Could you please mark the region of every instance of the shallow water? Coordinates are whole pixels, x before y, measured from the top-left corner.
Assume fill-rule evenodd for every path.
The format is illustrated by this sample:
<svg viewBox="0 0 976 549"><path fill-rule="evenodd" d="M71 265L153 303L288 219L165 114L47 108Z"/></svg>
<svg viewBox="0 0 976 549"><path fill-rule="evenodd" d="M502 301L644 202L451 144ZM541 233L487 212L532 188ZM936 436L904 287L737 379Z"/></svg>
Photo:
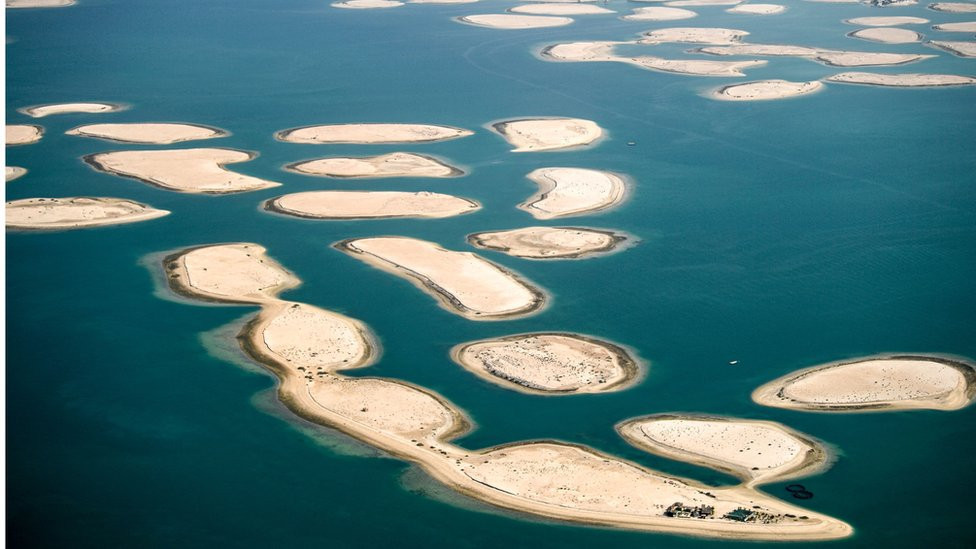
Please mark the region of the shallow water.
<svg viewBox="0 0 976 549"><path fill-rule="evenodd" d="M468 412L478 427L459 442L470 449L533 438L555 438L589 445L664 471L714 484L735 482L723 474L641 453L617 438L612 425L637 414L692 411L780 421L833 445L839 457L831 470L801 482L816 496L802 504L850 522L858 533L836 547L973 546L971 488L976 482L969 458L976 449L976 410L849 415L816 414L761 408L748 399L755 386L794 369L843 358L891 351L976 356L976 154L976 87L912 90L832 85L816 95L780 102L727 103L701 97L712 87L762 78L813 79L844 71L801 59L775 58L739 79L674 76L614 63L547 63L532 54L547 43L578 40L626 40L652 27L717 25L748 30L752 41L875 51L935 53L938 58L884 71L973 73L972 62L919 45L887 46L846 38L845 17L917 14L935 23L969 19L914 7L891 9L795 2L779 17L729 16L720 7L698 8L699 18L675 22L623 22L612 16L582 16L565 28L504 32L457 24L451 16L497 12L514 2L491 1L459 6L411 5L389 10L337 10L318 0L236 1L86 0L73 8L7 12L7 122L43 124L47 132L40 144L7 148L8 162L31 172L6 186L7 197L106 195L143 201L174 214L151 222L73 232L7 234L7 522L11 546L172 546L485 547L690 547L745 544L577 527L491 512L439 490L403 461L370 457L345 437L295 422L268 397L273 379L235 365L215 341L216 331L257 308L195 305L161 298L143 257L168 250L226 241L256 241L305 282L282 297L336 310L367 322L382 340L383 359L360 374L404 379L437 391ZM449 313L411 285L328 247L340 239L389 234L429 239L461 251L468 233L540 224L515 206L536 190L524 175L538 167L562 165L614 170L635 180L629 202L607 213L544 223L626 230L641 242L621 253L580 261L532 262L485 250L485 256L523 274L551 293L551 307L527 319L479 324ZM512 392L479 380L450 362L447 351L459 342L534 330L581 332L629 345L651 364L643 384L621 393L544 398ZM261 152L259 158L231 169L284 183L281 188L221 197L177 194L94 171L80 161L81 155L136 147L62 135L79 124L114 121L185 121L228 129L228 138L175 145L229 147ZM261 213L259 203L282 193L318 189L431 190L478 199L483 210L454 219L317 222ZM439 155L472 171L458 179L331 180L284 172L281 165L319 156L380 154L397 149ZM296 145L274 141L273 131L300 125L365 121L438 123L478 130L470 138L414 146ZM496 119L546 115L591 118L609 131L609 138L589 150L518 155L483 126ZM35 103L104 100L132 105L121 113L30 118L14 111ZM622 12L644 5L613 0L607 5ZM688 45L666 45L660 55L681 55ZM780 484L763 489L788 498Z"/></svg>

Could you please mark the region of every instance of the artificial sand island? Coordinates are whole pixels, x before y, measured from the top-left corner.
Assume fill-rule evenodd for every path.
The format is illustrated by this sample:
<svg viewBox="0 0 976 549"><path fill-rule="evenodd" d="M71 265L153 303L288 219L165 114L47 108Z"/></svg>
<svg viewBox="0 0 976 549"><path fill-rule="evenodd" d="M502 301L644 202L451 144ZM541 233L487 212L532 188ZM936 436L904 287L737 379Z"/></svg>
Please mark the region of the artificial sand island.
<svg viewBox="0 0 976 549"><path fill-rule="evenodd" d="M91 103L80 102L76 103L66 103L37 105L23 108L18 111L38 119L39 118L52 115L81 113L88 114L97 114L120 111L125 109L124 105L108 103Z"/></svg>
<svg viewBox="0 0 976 549"><path fill-rule="evenodd" d="M531 394L556 395L617 391L630 387L638 380L640 371L637 360L626 350L608 342L577 334L551 333L530 333L465 343L454 347L450 354L452 359L467 370L485 380L509 389Z"/></svg>
<svg viewBox="0 0 976 549"><path fill-rule="evenodd" d="M468 430L471 424L461 410L438 394L397 380L340 375L342 370L363 367L376 359L375 339L366 326L350 318L311 306L279 300L276 295L299 282L255 244L231 244L197 248L167 256L163 263L171 288L181 295L231 303L249 303L261 306L261 311L237 336L243 350L279 378L278 395L282 403L303 419L341 431L394 456L416 463L432 478L461 493L493 505L538 516L580 523L647 531L680 533L719 538L783 540L840 539L853 533L851 527L844 522L791 505L744 486L713 488L663 474L583 446L554 441L518 442L481 450L469 450L448 442ZM694 510L694 516L673 513L676 505Z"/></svg>
<svg viewBox="0 0 976 549"><path fill-rule="evenodd" d="M224 165L252 160L256 154L237 150L214 148L196 148L190 149L139 151L117 151L84 156L84 161L96 169L111 174L137 179L148 184L179 192L220 194L250 191L278 186L279 183L240 174L225 169Z"/></svg>
<svg viewBox="0 0 976 549"><path fill-rule="evenodd" d="M625 20L640 21L667 21L688 19L696 17L697 13L693 11L679 8L659 7L642 7L640 8L635 8L631 14L621 17Z"/></svg>
<svg viewBox="0 0 976 549"><path fill-rule="evenodd" d="M512 13L534 15L553 15L560 16L583 15L612 14L617 12L594 5L583 3L536 3L534 4L527 4L515 7L508 10Z"/></svg>
<svg viewBox="0 0 976 549"><path fill-rule="evenodd" d="M474 134L469 130L454 127L419 124L375 123L320 125L288 129L276 132L275 138L283 142L314 144L387 144L436 142L464 137Z"/></svg>
<svg viewBox="0 0 976 549"><path fill-rule="evenodd" d="M664 457L697 464L723 471L740 478L750 487L765 483L806 476L822 470L829 464L827 451L822 444L777 422L682 414L657 414L623 421L616 426L618 433L628 442L638 448Z"/></svg>
<svg viewBox="0 0 976 549"><path fill-rule="evenodd" d="M928 42L929 45L942 49L960 57L967 57L969 58L976 57L976 41L937 41L933 40Z"/></svg>
<svg viewBox="0 0 976 549"><path fill-rule="evenodd" d="M652 30L645 33L639 43L653 45L667 43L690 43L716 45L735 44L740 43L742 38L750 34L746 31L734 29L720 28L678 27Z"/></svg>
<svg viewBox="0 0 976 549"><path fill-rule="evenodd" d="M455 177L463 175L463 171L431 156L402 152L396 152L387 154L369 157L333 157L300 162L287 165L284 169L308 175L342 178L428 177L437 178Z"/></svg>
<svg viewBox="0 0 976 549"><path fill-rule="evenodd" d="M933 3L928 5L928 8L936 11L940 11L950 13L976 13L976 3L950 2L946 2L942 3Z"/></svg>
<svg viewBox="0 0 976 549"><path fill-rule="evenodd" d="M571 227L546 227L540 226L501 231L482 232L468 235L467 239L470 244L479 248L502 252L512 256L530 259L582 259L612 251L628 237L614 231Z"/></svg>
<svg viewBox="0 0 976 549"><path fill-rule="evenodd" d="M41 140L44 131L41 126L33 125L6 125L5 134L5 142L6 146L26 145L35 143Z"/></svg>
<svg viewBox="0 0 976 549"><path fill-rule="evenodd" d="M924 36L912 30L890 27L874 27L852 31L849 36L869 41L887 44L903 44L920 42Z"/></svg>
<svg viewBox="0 0 976 549"><path fill-rule="evenodd" d="M574 22L573 18L565 17L524 15L501 14L478 14L458 17L457 21L471 25L496 29L516 30L555 27L568 25Z"/></svg>
<svg viewBox="0 0 976 549"><path fill-rule="evenodd" d="M727 13L753 15L773 15L782 13L786 11L786 7L778 4L760 4L740 4L726 10Z"/></svg>
<svg viewBox="0 0 976 549"><path fill-rule="evenodd" d="M26 168L14 166L5 166L5 182L9 182L19 178L26 174L28 171Z"/></svg>
<svg viewBox="0 0 976 549"><path fill-rule="evenodd" d="M382 270L406 279L436 299L443 308L472 320L498 320L525 316L537 312L547 302L544 292L512 272L473 253L447 250L434 243L408 237L376 237L341 241L334 245L337 249Z"/></svg>
<svg viewBox="0 0 976 549"><path fill-rule="evenodd" d="M336 8L345 9L374 9L393 8L403 6L403 2L392 0L348 0L348 1L332 3L331 6Z"/></svg>
<svg viewBox="0 0 976 549"><path fill-rule="evenodd" d="M744 0L675 0L673 1L664 2L663 5L677 7L690 7L713 6L732 6L740 4Z"/></svg>
<svg viewBox="0 0 976 549"><path fill-rule="evenodd" d="M976 84L976 78L966 76L942 74L920 74L916 73L906 74L886 74L859 72L846 72L827 77L825 80L831 82L893 87L935 87L969 85Z"/></svg>
<svg viewBox="0 0 976 549"><path fill-rule="evenodd" d="M76 0L6 0L6 8L53 8L70 6L76 4Z"/></svg>
<svg viewBox="0 0 976 549"><path fill-rule="evenodd" d="M914 24L924 24L929 23L928 19L910 16L870 16L868 17L861 17L844 20L843 22L848 24L860 26L879 26L884 27Z"/></svg>
<svg viewBox="0 0 976 549"><path fill-rule="evenodd" d="M534 118L501 121L491 124L491 128L514 146L513 152L532 152L556 150L586 146L595 142L604 135L604 130L593 121L575 118Z"/></svg>
<svg viewBox="0 0 976 549"><path fill-rule="evenodd" d="M221 129L195 124L173 123L119 123L115 124L98 124L82 126L66 131L66 135L90 137L116 142L138 144L170 144L195 140L200 140L224 137L230 134Z"/></svg>
<svg viewBox="0 0 976 549"><path fill-rule="evenodd" d="M932 356L890 355L830 363L793 372L763 385L752 393L752 399L758 404L780 408L820 411L844 411L848 412L921 409L944 410L957 410L969 405L976 394L976 368L973 364L959 360Z"/></svg>
<svg viewBox="0 0 976 549"><path fill-rule="evenodd" d="M945 32L953 32L976 33L976 21L970 21L966 22L961 22L945 23L932 26L934 30Z"/></svg>
<svg viewBox="0 0 976 549"><path fill-rule="evenodd" d="M794 82L782 80L764 80L732 85L723 87L714 92L709 96L717 99L731 101L756 101L784 99L814 93L822 89L823 85L820 81Z"/></svg>
<svg viewBox="0 0 976 549"><path fill-rule="evenodd" d="M155 209L145 204L119 198L99 197L70 197L66 198L30 198L7 202L5 210L7 229L39 230L54 230L77 229L99 226L141 222L168 215L169 211Z"/></svg>
<svg viewBox="0 0 976 549"><path fill-rule="evenodd" d="M805 58L830 66L847 67L876 66L892 66L915 62L934 57L933 55L874 52L841 51L825 50L803 46L762 44L737 44L722 46L707 46L699 48L695 51L712 55L722 56L741 55L774 56L785 56Z"/></svg>
<svg viewBox="0 0 976 549"><path fill-rule="evenodd" d="M610 172L580 168L561 167L539 168L526 176L539 186L539 191L517 207L528 212L538 219L548 219L583 215L610 208L622 202L626 196L627 185L623 176Z"/></svg>
<svg viewBox="0 0 976 549"><path fill-rule="evenodd" d="M546 47L539 52L539 56L544 60L564 62L617 62L637 66L643 69L686 75L722 77L743 76L744 69L765 65L767 61L761 60L731 61L719 61L692 59L667 59L651 56L642 56L630 57L615 55L614 50L615 46L625 44L635 44L639 42L581 42L557 44Z"/></svg>
<svg viewBox="0 0 976 549"><path fill-rule="evenodd" d="M267 201L264 206L266 210L293 216L315 219L366 219L389 218L445 218L473 212L480 209L480 204L475 201L449 195L427 192L362 191L311 191L284 195Z"/></svg>

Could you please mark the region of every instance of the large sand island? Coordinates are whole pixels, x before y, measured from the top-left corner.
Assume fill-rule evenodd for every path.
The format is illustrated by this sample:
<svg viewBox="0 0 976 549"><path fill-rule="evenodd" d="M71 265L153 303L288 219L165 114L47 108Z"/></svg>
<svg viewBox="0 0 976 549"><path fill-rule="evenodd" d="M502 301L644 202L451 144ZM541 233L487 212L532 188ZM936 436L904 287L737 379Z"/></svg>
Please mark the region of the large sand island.
<svg viewBox="0 0 976 549"><path fill-rule="evenodd" d="M300 162L287 165L284 169L309 175L342 178L424 177L446 178L464 175L463 171L436 158L424 155L402 152L396 152L387 154L369 157L333 157Z"/></svg>
<svg viewBox="0 0 976 549"><path fill-rule="evenodd" d="M555 441L528 441L472 451L449 442L470 428L471 423L460 409L436 393L397 380L342 376L340 371L364 366L376 359L375 342L367 327L350 318L308 305L278 300L277 294L298 282L282 267L263 254L265 249L253 244L234 244L199 248L174 254L163 260L172 288L180 294L230 302L260 304L262 311L245 325L238 338L244 351L279 378L278 395L282 403L303 419L340 430L387 453L418 464L434 479L459 492L499 507L570 522L657 532L669 532L721 538L781 540L812 540L844 538L852 533L851 527L842 521L805 510L743 486L712 488L654 471L586 447ZM199 256L186 262L185 255Z"/></svg>
<svg viewBox="0 0 976 549"><path fill-rule="evenodd" d="M314 144L346 143L351 144L378 144L423 143L434 142L464 137L474 134L469 130L455 127L419 124L377 123L358 123L352 124L317 125L276 131L275 138L283 142Z"/></svg>
<svg viewBox="0 0 976 549"><path fill-rule="evenodd" d="M722 100L735 101L754 101L782 99L810 94L819 91L824 87L820 81L800 82L793 82L782 80L763 80L732 85L723 87L714 92L711 97Z"/></svg>
<svg viewBox="0 0 976 549"><path fill-rule="evenodd" d="M7 146L26 145L35 143L41 140L44 131L41 126L33 125L6 125L5 136L5 143Z"/></svg>
<svg viewBox="0 0 976 549"><path fill-rule="evenodd" d="M472 25L496 29L515 30L554 27L568 25L575 21L568 17L547 16L502 14L478 14L458 17L456 21Z"/></svg>
<svg viewBox="0 0 976 549"><path fill-rule="evenodd" d="M971 85L976 84L976 78L966 76L942 74L920 74L916 73L906 74L888 74L857 72L845 72L828 77L824 80L831 82L896 87L933 87L948 86Z"/></svg>
<svg viewBox="0 0 976 549"><path fill-rule="evenodd" d="M543 59L564 62L617 62L633 65L644 69L686 75L723 77L742 76L744 69L766 64L765 60L720 61L693 59L668 59L652 56L637 56L631 57L616 55L614 51L615 46L623 44L635 44L639 42L604 42L581 42L557 44L545 47L538 54Z"/></svg>
<svg viewBox="0 0 976 549"><path fill-rule="evenodd" d="M169 211L155 209L145 204L119 198L99 197L71 197L67 198L30 198L7 202L5 210L7 229L41 230L55 230L76 229L107 225L131 223L153 219L168 215Z"/></svg>
<svg viewBox="0 0 976 549"><path fill-rule="evenodd" d="M121 151L102 153L85 156L84 161L98 170L116 175L133 178L158 187L179 192L220 194L250 191L278 186L278 183L232 172L223 167L227 164L243 162L253 159L255 154L242 151L216 148L197 148L191 149L140 151Z"/></svg>
<svg viewBox="0 0 976 549"><path fill-rule="evenodd" d="M515 274L473 253L450 251L430 242L406 237L377 237L347 240L336 243L336 248L385 271L407 279L436 299L445 309L473 320L496 320L525 316L540 310L547 298L542 291Z"/></svg>
<svg viewBox="0 0 976 549"><path fill-rule="evenodd" d="M754 391L751 398L759 404L781 408L821 411L844 411L848 412L911 409L955 410L967 406L976 394L976 366L959 360L931 356L889 355L830 363L794 372L765 384Z"/></svg>
<svg viewBox="0 0 976 549"><path fill-rule="evenodd" d="M289 215L314 219L365 219L388 218L442 218L471 213L480 209L480 204L475 201L444 194L424 192L366 191L311 191L284 195L267 201L264 206L266 210Z"/></svg>
<svg viewBox="0 0 976 549"><path fill-rule="evenodd" d="M709 416L678 414L658 414L623 421L615 427L623 438L636 447L665 457L698 464L724 471L740 478L750 486L809 475L824 469L828 465L826 449L822 444L781 424L773 422Z"/></svg>
<svg viewBox="0 0 976 549"><path fill-rule="evenodd" d="M178 123L118 123L114 124L98 124L81 126L67 131L67 135L83 136L124 143L141 144L170 144L195 140L200 140L224 137L230 134L220 129L201 125Z"/></svg>
<svg viewBox="0 0 976 549"><path fill-rule="evenodd" d="M513 152L527 152L557 150L578 147L588 145L600 139L604 134L604 130L593 121L575 118L532 118L501 121L491 124L492 129L503 137L514 146Z"/></svg>
<svg viewBox="0 0 976 549"><path fill-rule="evenodd" d="M628 387L638 380L640 371L637 360L623 348L605 341L576 334L550 333L530 333L472 342L456 346L451 351L451 358L463 367L483 379L500 386L531 394L555 395L617 391Z"/></svg>
<svg viewBox="0 0 976 549"><path fill-rule="evenodd" d="M933 40L928 42L929 45L942 49L960 57L967 57L969 58L976 57L976 41L937 41Z"/></svg>
<svg viewBox="0 0 976 549"><path fill-rule="evenodd" d="M531 259L577 259L591 257L614 250L618 244L625 241L628 237L613 231L571 227L548 227L540 226L501 231L482 232L468 235L467 241L474 246L502 252L513 256Z"/></svg>
<svg viewBox="0 0 976 549"><path fill-rule="evenodd" d="M627 186L624 177L615 173L590 169L563 167L551 167L534 170L527 177L539 185L539 191L517 207L528 212L538 219L548 219L581 215L607 209L617 205L625 199Z"/></svg>
<svg viewBox="0 0 976 549"><path fill-rule="evenodd" d="M95 103L79 102L77 103L65 103L37 105L23 108L18 110L23 113L36 118L39 118L52 115L79 113L90 114L98 114L118 111L126 109L123 105L108 103Z"/></svg>

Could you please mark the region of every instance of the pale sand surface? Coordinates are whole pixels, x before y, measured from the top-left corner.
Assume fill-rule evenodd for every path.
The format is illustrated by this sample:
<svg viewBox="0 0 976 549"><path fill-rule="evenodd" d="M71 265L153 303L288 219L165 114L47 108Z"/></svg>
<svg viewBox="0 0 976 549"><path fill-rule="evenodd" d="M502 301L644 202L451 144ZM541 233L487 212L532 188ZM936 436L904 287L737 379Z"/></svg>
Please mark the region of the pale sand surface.
<svg viewBox="0 0 976 549"><path fill-rule="evenodd" d="M480 0L410 0L406 3L417 4L465 4L478 2Z"/></svg>
<svg viewBox="0 0 976 549"><path fill-rule="evenodd" d="M966 76L942 74L885 74L858 72L845 72L828 77L824 79L831 82L900 87L928 87L970 85L976 84L976 78Z"/></svg>
<svg viewBox="0 0 976 549"><path fill-rule="evenodd" d="M848 24L862 26L895 26L913 24L924 24L930 21L924 18L908 16L871 16L869 17L861 17L844 20L843 22Z"/></svg>
<svg viewBox="0 0 976 549"><path fill-rule="evenodd" d="M347 0L349 1L333 3L330 5L335 8L352 9L372 9L393 8L403 6L403 2L392 0Z"/></svg>
<svg viewBox="0 0 976 549"><path fill-rule="evenodd" d="M363 366L376 357L368 328L348 318L306 305L278 301L273 295L298 282L254 245L237 244L194 249L170 256L163 262L168 274L175 274L186 255L234 246L257 252L263 260L274 264L277 276L260 275L256 284L238 284L242 260L236 257L222 264L212 261L207 264L218 283L214 294L183 283L194 278L170 279L172 288L180 294L212 299L214 295L228 296L232 303L247 300L263 305L261 313L245 326L238 338L244 351L279 377L278 396L286 406L304 419L340 430L383 451L420 465L431 477L460 492L496 506L567 521L640 530L672 532L704 536L758 539L829 539L850 536L851 526L836 519L810 512L745 487L711 488L650 470L588 448L560 442L529 441L480 450L466 450L447 441L467 431L471 424L458 408L436 393L395 380L341 376L337 370ZM754 508L774 516L768 523L736 522L722 518L694 520L665 517L662 510L678 500L690 505L713 505L719 518L736 507ZM195 261L190 264L194 273L200 270ZM256 267L248 260L249 272Z"/></svg>
<svg viewBox="0 0 976 549"><path fill-rule="evenodd" d="M931 28L935 30L946 32L955 32L976 33L976 21L971 21L967 22L960 22L946 23L935 25Z"/></svg>
<svg viewBox="0 0 976 549"><path fill-rule="evenodd" d="M931 55L863 52L835 51L819 51L813 59L827 65L841 67L880 66L890 66L906 64L935 57Z"/></svg>
<svg viewBox="0 0 976 549"><path fill-rule="evenodd" d="M928 8L933 10L951 13L976 13L976 3L960 3L950 2L948 3L933 3L928 5Z"/></svg>
<svg viewBox="0 0 976 549"><path fill-rule="evenodd" d="M278 140L294 143L335 143L368 144L419 143L440 141L469 136L474 133L469 130L455 127L419 124L375 123L320 125L289 129L276 132L275 136Z"/></svg>
<svg viewBox="0 0 976 549"><path fill-rule="evenodd" d="M251 243L230 243L192 248L166 257L163 262L170 288L181 295L208 301L219 301L233 303L251 303L258 304L276 302L278 293L299 286L301 281L265 253L266 249L259 245Z"/></svg>
<svg viewBox="0 0 976 549"><path fill-rule="evenodd" d="M740 4L743 0L677 0L665 2L662 4L666 6L679 7L711 6L727 6Z"/></svg>
<svg viewBox="0 0 976 549"><path fill-rule="evenodd" d="M697 49L696 51L713 55L727 56L738 55L779 56L812 57L818 53L818 49L801 46L787 45L751 44L735 44L737 45L717 46L705 46Z"/></svg>
<svg viewBox="0 0 976 549"><path fill-rule="evenodd" d="M701 28L688 27L684 28L673 28L657 29L644 33L644 38L639 42L646 44L673 43L695 43L715 45L740 43L741 39L749 34L747 31L722 28Z"/></svg>
<svg viewBox="0 0 976 549"><path fill-rule="evenodd" d="M968 406L976 392L976 371L972 364L938 357L916 356L880 356L816 366L791 373L763 385L753 392L752 399L759 404L781 408L830 411L856 411L914 409L954 410Z"/></svg>
<svg viewBox="0 0 976 549"><path fill-rule="evenodd" d="M66 131L66 135L84 136L125 143L142 144L170 144L187 141L217 138L229 135L226 131L215 128L193 124L173 123L121 123L117 124L98 124L82 126Z"/></svg>
<svg viewBox="0 0 976 549"><path fill-rule="evenodd" d="M279 186L279 183L231 172L223 167L227 164L249 161L254 154L236 150L213 148L197 148L193 149L139 151L119 151L95 154L84 157L84 161L100 171L136 179L165 189L191 193L213 193L217 194L249 191Z"/></svg>
<svg viewBox="0 0 976 549"><path fill-rule="evenodd" d="M6 202L6 228L11 229L74 229L145 221L168 215L169 211L155 209L147 205L119 198L99 197L71 197L67 198L30 198Z"/></svg>
<svg viewBox="0 0 976 549"><path fill-rule="evenodd" d="M750 486L804 476L824 469L827 465L827 452L821 444L806 436L775 422L680 414L661 414L626 420L616 426L618 433L631 444L643 450L669 458L703 465L725 471L742 479Z"/></svg>
<svg viewBox="0 0 976 549"><path fill-rule="evenodd" d="M574 19L566 17L501 14L478 14L459 17L457 20L463 23L490 28L511 30L540 28L562 26L573 23Z"/></svg>
<svg viewBox="0 0 976 549"><path fill-rule="evenodd" d="M376 237L349 240L336 243L336 248L372 265L409 280L437 300L445 309L473 320L490 320L520 317L536 312L544 305L546 298L543 292L513 273L473 253L447 250L434 243L406 237Z"/></svg>
<svg viewBox="0 0 976 549"><path fill-rule="evenodd" d="M80 102L78 103L68 103L39 105L22 108L19 111L30 116L37 118L53 115L75 113L95 114L119 111L125 109L122 105L107 103L90 103Z"/></svg>
<svg viewBox="0 0 976 549"><path fill-rule="evenodd" d="M721 88L713 93L711 97L722 100L737 101L757 101L783 99L817 92L823 88L823 84L819 81L799 82L794 82L782 80L764 80L732 85Z"/></svg>
<svg viewBox="0 0 976 549"><path fill-rule="evenodd" d="M538 118L534 119L525 119L509 120L493 123L490 127L515 147L512 152L530 152L555 150L578 147L588 145L596 141L603 136L603 129L593 121L575 118Z"/></svg>
<svg viewBox="0 0 976 549"><path fill-rule="evenodd" d="M333 157L300 162L285 166L286 170L311 175L342 178L424 177L442 178L463 175L463 171L430 156L403 152L396 152L387 154L369 157Z"/></svg>
<svg viewBox="0 0 976 549"><path fill-rule="evenodd" d="M722 77L742 76L744 69L763 65L767 62L763 60L735 61L717 61L690 59L672 60L649 56L627 57L614 55L614 46L621 44L634 44L638 42L576 42L547 46L538 54L542 59L566 62L618 62L633 65L645 69L679 74Z"/></svg>
<svg viewBox="0 0 976 549"><path fill-rule="evenodd" d="M362 191L311 191L289 194L269 200L264 204L267 210L294 216L317 219L363 219L386 218L445 218L473 212L480 209L480 204L474 201L449 195L427 192Z"/></svg>
<svg viewBox="0 0 976 549"><path fill-rule="evenodd" d="M612 231L571 227L544 227L540 226L501 231L482 232L468 235L467 241L474 246L502 252L512 256L533 259L579 259L614 250L618 244L626 240L626 236Z"/></svg>
<svg viewBox="0 0 976 549"><path fill-rule="evenodd" d="M528 212L538 219L548 219L581 215L610 208L622 202L626 195L626 182L620 175L609 172L589 169L564 167L551 167L534 170L526 176L539 185L539 191L517 207Z"/></svg>
<svg viewBox="0 0 976 549"><path fill-rule="evenodd" d="M531 394L573 394L615 391L630 387L638 378L639 370L637 362L624 348L597 339L576 334L550 333L530 333L464 343L453 348L450 353L453 360L472 373L492 383L514 390Z"/></svg>
<svg viewBox="0 0 976 549"><path fill-rule="evenodd" d="M849 33L849 36L870 41L888 44L902 44L920 42L922 38L922 35L912 30L889 27L877 27L873 28L862 29Z"/></svg>
<svg viewBox="0 0 976 549"><path fill-rule="evenodd" d="M929 44L961 57L976 57L976 42L972 41L930 41Z"/></svg>
<svg viewBox="0 0 976 549"><path fill-rule="evenodd" d="M5 181L9 182L19 178L26 174L28 170L22 167L10 166L5 166Z"/></svg>
<svg viewBox="0 0 976 549"><path fill-rule="evenodd" d="M816 3L842 4L848 4L861 3L863 0L804 0L806 1Z"/></svg>
<svg viewBox="0 0 976 549"><path fill-rule="evenodd" d="M696 17L697 13L693 11L679 8L665 7L643 7L634 9L632 14L624 16L622 19L640 21L666 21L687 19Z"/></svg>
<svg viewBox="0 0 976 549"><path fill-rule="evenodd" d="M761 15L770 15L782 13L786 10L786 6L775 4L740 4L732 8L726 10L726 12L736 14Z"/></svg>
<svg viewBox="0 0 976 549"><path fill-rule="evenodd" d="M35 125L6 125L5 137L6 145L24 145L36 143L41 140L43 133L43 128Z"/></svg>
<svg viewBox="0 0 976 549"><path fill-rule="evenodd" d="M64 7L73 5L77 2L74 0L6 0L6 8L47 8Z"/></svg>
<svg viewBox="0 0 976 549"><path fill-rule="evenodd" d="M590 4L578 3L535 3L518 6L510 9L510 13L537 15L580 15L611 14L617 12L605 8Z"/></svg>

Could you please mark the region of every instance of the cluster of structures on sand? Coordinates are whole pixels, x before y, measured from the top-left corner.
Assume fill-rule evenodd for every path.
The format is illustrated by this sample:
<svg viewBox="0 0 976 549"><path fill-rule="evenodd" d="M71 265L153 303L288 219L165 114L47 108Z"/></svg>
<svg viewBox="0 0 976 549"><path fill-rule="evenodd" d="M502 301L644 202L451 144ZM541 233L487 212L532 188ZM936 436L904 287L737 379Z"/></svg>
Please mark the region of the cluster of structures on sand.
<svg viewBox="0 0 976 549"><path fill-rule="evenodd" d="M744 507L738 507L717 518L736 522L766 524L776 523L786 518L798 518L806 521L806 516L797 517L791 514L775 514L756 509L748 509ZM709 505L686 505L681 502L674 502L662 513L666 517L700 519L716 519L715 508Z"/></svg>

